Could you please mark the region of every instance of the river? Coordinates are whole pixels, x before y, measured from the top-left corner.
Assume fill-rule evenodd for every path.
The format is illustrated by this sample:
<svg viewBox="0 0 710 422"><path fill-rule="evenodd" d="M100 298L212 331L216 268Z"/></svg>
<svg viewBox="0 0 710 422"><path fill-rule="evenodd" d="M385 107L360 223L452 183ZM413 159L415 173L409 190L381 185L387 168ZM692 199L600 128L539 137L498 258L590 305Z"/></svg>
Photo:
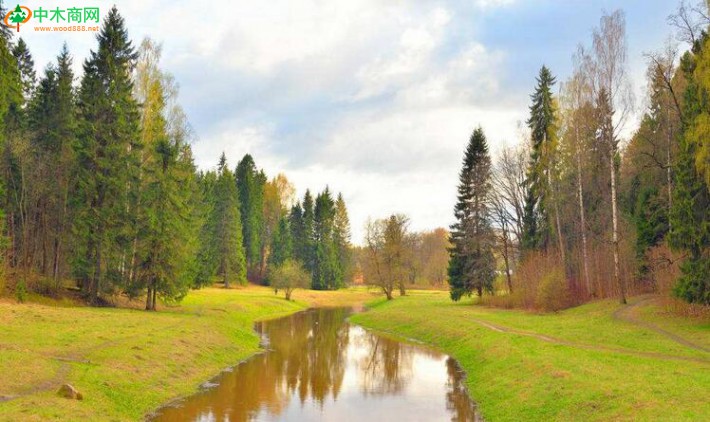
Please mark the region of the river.
<svg viewBox="0 0 710 422"><path fill-rule="evenodd" d="M464 384L464 374L454 359L425 347L384 337L347 322L348 309L313 309L275 320L259 323L256 327L266 351L224 372L204 386L199 393L159 410L153 421L220 421L337 421L478 421L475 405L469 397Z"/></svg>

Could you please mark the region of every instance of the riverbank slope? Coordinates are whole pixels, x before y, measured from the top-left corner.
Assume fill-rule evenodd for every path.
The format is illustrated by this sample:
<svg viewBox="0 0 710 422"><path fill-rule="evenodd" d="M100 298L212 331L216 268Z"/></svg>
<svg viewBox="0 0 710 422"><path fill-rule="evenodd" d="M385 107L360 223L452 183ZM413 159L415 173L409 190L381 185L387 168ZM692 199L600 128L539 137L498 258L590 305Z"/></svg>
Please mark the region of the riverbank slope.
<svg viewBox="0 0 710 422"><path fill-rule="evenodd" d="M314 306L345 306L370 301L377 297L362 289L347 289L336 292L297 291L294 295L296 302L288 302L268 288L251 286L229 290L210 288L191 292L179 306L161 308L159 312L146 312L138 309L94 308L55 303L41 304L32 303L18 304L11 300L0 298L0 421L65 420L140 420L149 412L177 397L193 393L199 385L224 369L260 351L253 327L255 321L282 316ZM64 382L72 385L85 396L82 401L64 399L57 396L56 391Z"/></svg>
<svg viewBox="0 0 710 422"><path fill-rule="evenodd" d="M422 341L453 356L467 373L467 385L484 418L489 421L614 420L702 420L710 414L710 403L706 399L710 386L710 324L664 315L651 296L632 298L628 307L612 301L596 302L554 314L543 315L473 306L467 301L452 304L446 292L412 292L410 296L372 303L370 311L351 317L352 322L393 335Z"/></svg>

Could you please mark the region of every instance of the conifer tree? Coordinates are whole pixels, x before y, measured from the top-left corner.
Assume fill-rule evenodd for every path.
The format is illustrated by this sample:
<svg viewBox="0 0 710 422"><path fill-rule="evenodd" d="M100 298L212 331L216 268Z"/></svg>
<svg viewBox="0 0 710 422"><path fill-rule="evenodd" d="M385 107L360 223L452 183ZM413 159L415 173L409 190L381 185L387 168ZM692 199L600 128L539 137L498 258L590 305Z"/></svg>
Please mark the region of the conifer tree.
<svg viewBox="0 0 710 422"><path fill-rule="evenodd" d="M458 199L454 211L456 222L451 227L451 242L449 266L448 271L451 297L455 302L465 295L470 296L474 291L480 296L486 291L491 292L495 273L495 260L493 256L493 237L489 207L489 197L491 186L491 163L484 131L479 127L472 133L464 156L463 167L459 176Z"/></svg>
<svg viewBox="0 0 710 422"><path fill-rule="evenodd" d="M32 56L25 41L20 37L17 42L12 51L14 57L15 57L20 74L22 86L22 90L25 101L25 104L29 102L33 95L36 84L36 73Z"/></svg>
<svg viewBox="0 0 710 422"><path fill-rule="evenodd" d="M702 135L708 132L710 111L706 100L710 87L710 82L703 70L710 68L710 39L705 33L691 53L686 53L681 60L681 68L688 81L684 96L684 122L691 122L684 126L680 139L678 155L674 170L675 181L670 219L670 243L673 248L687 253L687 257L681 265L682 274L674 290L675 294L689 302L710 305L710 188L696 165L699 152L699 145L703 140Z"/></svg>
<svg viewBox="0 0 710 422"><path fill-rule="evenodd" d="M338 263L337 248L334 241L334 236L335 204L328 188L317 196L315 204L314 215L314 238L313 275L312 288L316 290L335 289L339 288L342 284L342 275Z"/></svg>
<svg viewBox="0 0 710 422"><path fill-rule="evenodd" d="M535 91L531 96L530 116L527 123L531 131L531 141L532 145L530 161L526 183L527 193L525 204L523 247L527 249L537 249L544 248L548 245L550 234L550 225L548 209L553 207L552 199L553 159L556 148L556 131L554 101L551 90L556 81L547 67L543 66L540 70Z"/></svg>
<svg viewBox="0 0 710 422"><path fill-rule="evenodd" d="M114 6L105 18L98 37L98 49L90 53L83 66L84 70L79 91L79 134L76 149L78 163L74 225L75 245L74 273L82 281L82 288L92 303L97 303L102 292L113 288L123 281L132 217L128 215L129 189L134 185L137 174L139 113L137 104L133 96L132 68L137 56L129 39L124 20Z"/></svg>
<svg viewBox="0 0 710 422"><path fill-rule="evenodd" d="M227 167L226 158L223 152L219 162L217 179L215 187L214 224L213 240L217 246L216 250L219 264L218 270L227 289L232 282L246 285L246 266L245 251L243 246L241 220L238 196L235 180L233 174Z"/></svg>
<svg viewBox="0 0 710 422"><path fill-rule="evenodd" d="M204 286L208 286L212 284L212 279L217 272L219 267L219 260L217 247L214 237L216 231L217 217L215 212L216 198L217 175L215 171L208 171L197 175L198 194L199 198L196 199L197 207L196 213L199 221L199 251L197 255L197 267L193 287L198 288Z"/></svg>
<svg viewBox="0 0 710 422"><path fill-rule="evenodd" d="M303 265L305 264L306 260L304 246L304 229L303 210L300 203L298 201L291 209L289 216L289 225L291 234L290 235L292 242L292 255L294 259L298 261Z"/></svg>
<svg viewBox="0 0 710 422"><path fill-rule="evenodd" d="M160 48L147 38L140 47L141 57L138 64L136 95L141 101L141 142L144 147L141 153L141 170L137 188L137 199L133 208L140 216L133 248L136 282L133 288L147 289L146 310L156 310L158 295L166 301L179 300L186 294L193 281L191 267L196 248L193 204L192 200L194 171L190 148L183 135L185 131L178 126L184 122L178 121L171 129L167 126L172 113L181 113L181 109L176 106L167 111L167 102L177 95L177 88L169 86L171 78L159 69Z"/></svg>
<svg viewBox="0 0 710 422"><path fill-rule="evenodd" d="M288 259L292 258L293 243L292 245L291 229L289 223L289 219L286 217L281 217L274 233L271 245L271 252L269 256L269 266L272 268L276 268L283 264Z"/></svg>
<svg viewBox="0 0 710 422"><path fill-rule="evenodd" d="M236 168L236 183L239 195L241 221L248 272L255 279L259 274L261 259L261 251L262 241L260 237L262 231L263 215L263 191L266 178L263 172L259 172L251 155L246 154L239 162Z"/></svg>
<svg viewBox="0 0 710 422"><path fill-rule="evenodd" d="M65 43L57 59L57 63L48 67L39 83L30 108L29 118L35 157L34 174L36 195L42 200L37 203L37 220L47 222L36 231L39 242L44 244L41 272L53 278L57 286L64 271L64 263L69 247L69 238L70 200L72 177L75 168L74 144L76 137L76 101L73 87L74 75L72 69L72 60Z"/></svg>
<svg viewBox="0 0 710 422"><path fill-rule="evenodd" d="M298 240L300 249L302 253L303 263L305 270L314 275L315 270L315 242L314 233L315 227L314 202L310 190L306 190L302 204L303 212L302 237Z"/></svg>
<svg viewBox="0 0 710 422"><path fill-rule="evenodd" d="M339 271L344 280L350 274L351 258L351 243L350 245L351 235L350 222L345 202L341 193L339 193L335 202L334 230L333 231L335 245L337 249L337 255Z"/></svg>

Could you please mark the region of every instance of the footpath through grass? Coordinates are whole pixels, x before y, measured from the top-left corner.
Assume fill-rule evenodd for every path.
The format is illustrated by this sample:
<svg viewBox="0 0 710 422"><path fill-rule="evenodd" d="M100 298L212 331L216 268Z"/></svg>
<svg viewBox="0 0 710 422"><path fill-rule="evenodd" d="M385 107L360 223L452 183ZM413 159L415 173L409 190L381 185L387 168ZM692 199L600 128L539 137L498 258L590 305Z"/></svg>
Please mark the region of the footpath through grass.
<svg viewBox="0 0 710 422"><path fill-rule="evenodd" d="M397 336L423 341L455 357L466 371L469 392L477 402L484 418L489 421L651 420L690 421L706 420L710 414L710 324L659 315L652 302L646 299L636 308L624 308L613 301L596 302L555 314L537 315L524 312L493 309L471 305L470 301L455 304L450 301L446 292L413 292L411 296L373 303L370 311L352 317L353 322ZM679 343L677 337L695 347ZM632 298L631 304L639 302L641 298ZM633 319L625 314L634 311ZM652 327L662 327L662 333Z"/></svg>
<svg viewBox="0 0 710 422"><path fill-rule="evenodd" d="M313 306L348 305L370 301L375 297L364 289L348 289L336 292L295 291L296 302L288 302L268 288L250 287L235 290L207 289L191 292L179 307L163 307L156 313L130 309L52 306L35 304L17 304L12 301L0 299L0 421L66 420L71 421L106 420L117 421L142 419L145 415L174 398L195 392L198 386L222 370L260 351L253 327L254 321L282 316ZM83 401L70 400L58 397L56 392L61 383L71 383L85 396Z"/></svg>

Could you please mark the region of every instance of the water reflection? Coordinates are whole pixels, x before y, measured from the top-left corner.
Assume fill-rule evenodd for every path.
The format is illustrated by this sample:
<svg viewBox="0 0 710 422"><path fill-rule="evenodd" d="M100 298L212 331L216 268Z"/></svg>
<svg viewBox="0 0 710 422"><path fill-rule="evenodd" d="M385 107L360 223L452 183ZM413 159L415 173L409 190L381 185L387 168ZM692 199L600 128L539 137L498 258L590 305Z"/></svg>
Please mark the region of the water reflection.
<svg viewBox="0 0 710 422"><path fill-rule="evenodd" d="M159 421L318 421L392 420L423 421L476 421L475 406L468 396L463 381L463 374L453 359L427 349L379 336L344 321L349 311L342 309L317 309L261 324L256 328L269 350L212 380L218 385L189 398L178 406L163 409L155 419Z"/></svg>

